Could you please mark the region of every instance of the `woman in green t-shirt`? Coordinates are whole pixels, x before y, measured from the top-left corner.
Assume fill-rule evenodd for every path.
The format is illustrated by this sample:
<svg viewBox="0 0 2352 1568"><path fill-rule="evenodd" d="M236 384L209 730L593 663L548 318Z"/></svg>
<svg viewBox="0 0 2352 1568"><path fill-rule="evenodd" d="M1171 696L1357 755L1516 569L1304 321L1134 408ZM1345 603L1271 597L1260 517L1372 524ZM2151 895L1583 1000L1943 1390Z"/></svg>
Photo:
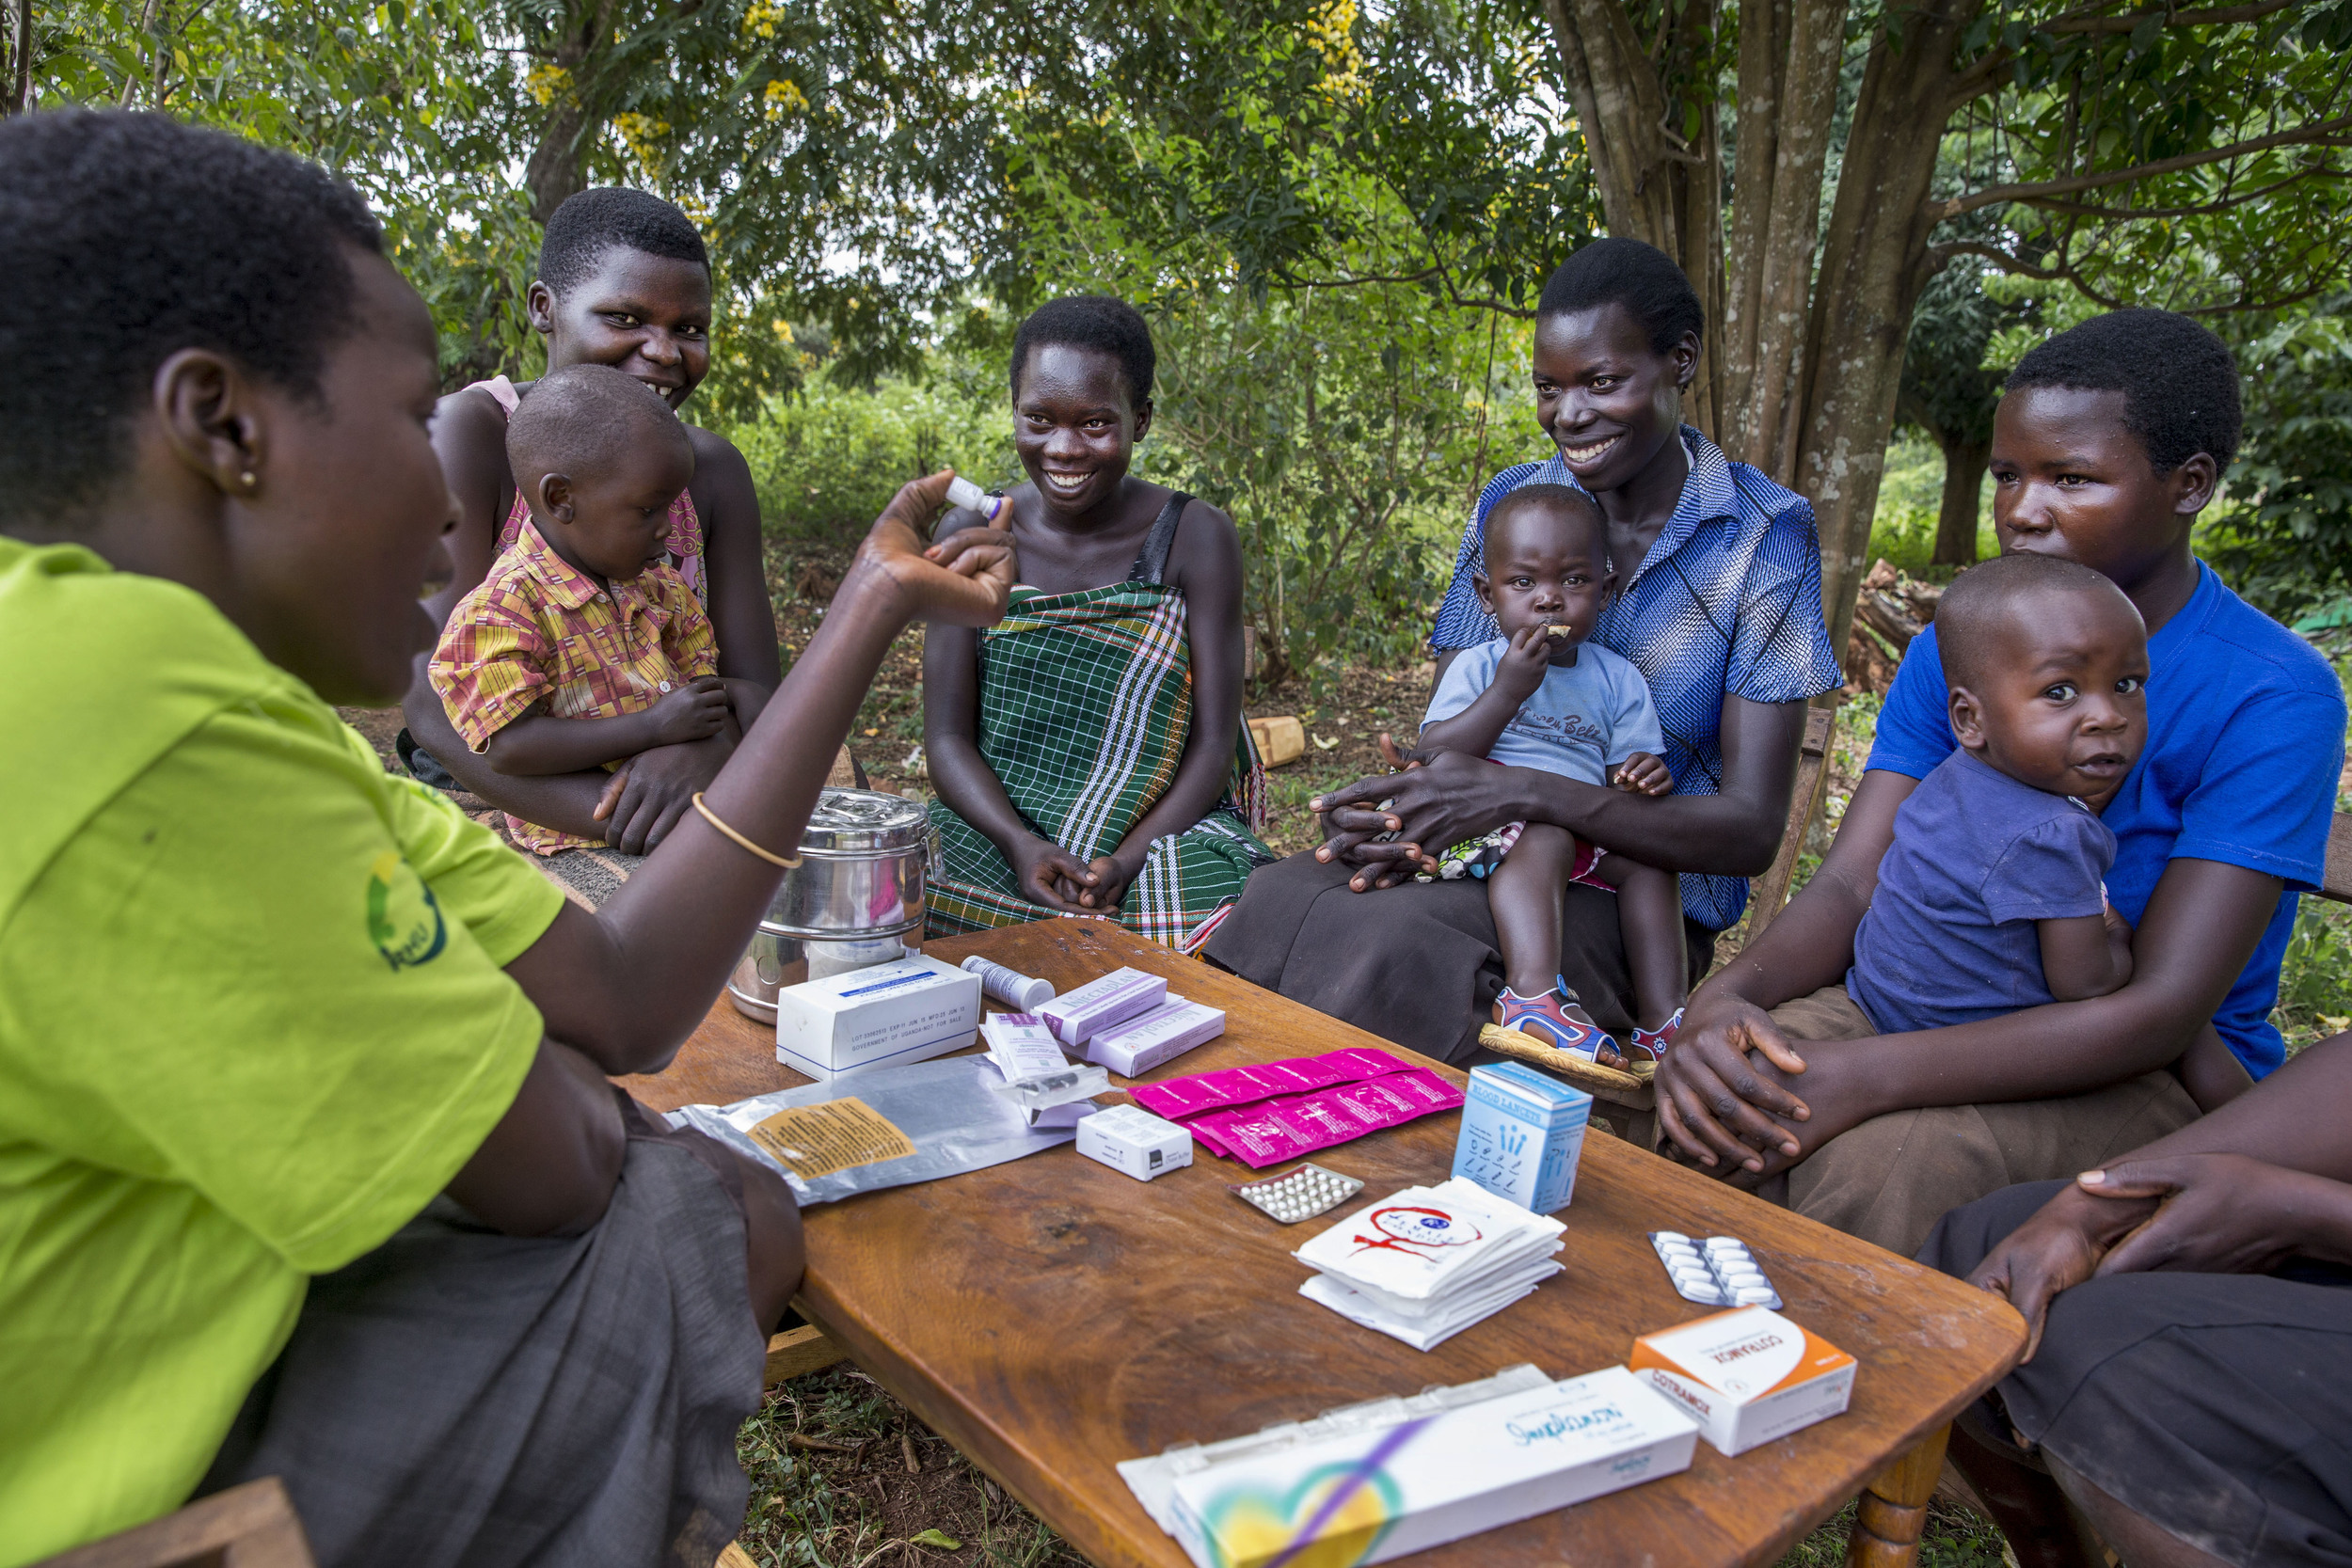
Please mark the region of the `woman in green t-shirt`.
<svg viewBox="0 0 2352 1568"><path fill-rule="evenodd" d="M710 1562L739 1523L747 1490L732 1440L759 1394L762 1347L802 1273L798 1213L774 1175L642 1113L605 1078L661 1067L701 1017L770 898L883 649L911 618L981 626L1002 614L1013 570L1005 536L977 529L922 548L947 476L907 485L875 526L817 637L691 814L599 913L583 911L433 790L389 776L326 705L395 703L434 628L418 602L454 508L427 434L437 390L435 329L357 195L306 163L157 117L56 113L0 124L0 1568L76 1545L251 1476L282 1474L323 1564Z"/></svg>

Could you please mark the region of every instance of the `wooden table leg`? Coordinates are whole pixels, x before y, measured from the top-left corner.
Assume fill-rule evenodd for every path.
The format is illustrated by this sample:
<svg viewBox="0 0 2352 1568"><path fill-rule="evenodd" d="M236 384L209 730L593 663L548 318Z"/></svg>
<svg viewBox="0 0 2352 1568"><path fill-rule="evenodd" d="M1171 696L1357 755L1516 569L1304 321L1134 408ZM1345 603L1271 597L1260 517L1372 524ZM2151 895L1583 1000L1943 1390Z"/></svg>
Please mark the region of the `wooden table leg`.
<svg viewBox="0 0 2352 1568"><path fill-rule="evenodd" d="M768 1343L763 1386L771 1387L796 1377L828 1367L845 1358L843 1351L816 1325L803 1323L772 1337Z"/></svg>
<svg viewBox="0 0 2352 1568"><path fill-rule="evenodd" d="M1859 1496L1856 1517L1849 1535L1846 1558L1847 1568L1911 1568L1916 1558L1930 1499L1940 1477L1950 1433L1948 1424L1939 1428L1873 1478Z"/></svg>

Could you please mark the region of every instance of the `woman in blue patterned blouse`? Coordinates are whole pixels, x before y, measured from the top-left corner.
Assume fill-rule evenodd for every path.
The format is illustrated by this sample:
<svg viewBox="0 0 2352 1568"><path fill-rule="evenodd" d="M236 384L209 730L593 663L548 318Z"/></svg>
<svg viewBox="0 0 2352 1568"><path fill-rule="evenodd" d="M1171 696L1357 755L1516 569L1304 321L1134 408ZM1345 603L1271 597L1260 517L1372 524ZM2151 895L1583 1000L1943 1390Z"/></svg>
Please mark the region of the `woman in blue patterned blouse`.
<svg viewBox="0 0 2352 1568"><path fill-rule="evenodd" d="M1326 845L1259 871L1205 952L1245 977L1418 1051L1455 1061L1470 1055L1503 979L1487 898L1475 881L1413 881L1442 848L1517 821L1551 823L1630 860L1679 871L1692 979L1705 974L1716 934L1740 917L1749 877L1766 869L1776 853L1788 811L1807 700L1840 684L1820 606L1820 547L1810 504L1680 422L1681 399L1696 375L1706 321L1691 284L1669 257L1635 240L1600 239L1577 251L1549 279L1540 298L1533 364L1538 420L1556 452L1503 470L1486 487L1464 534L1454 579L1431 638L1440 677L1456 654L1499 635L1470 587L1489 511L1510 491L1531 483L1576 484L1598 499L1621 587L1591 640L1629 659L1648 681L1662 725L1675 792L1655 800L1450 752L1404 775L1363 780L1314 801L1330 835ZM1631 1028L1631 986L1612 894L1574 883L1565 889L1560 975L1604 1030Z"/></svg>

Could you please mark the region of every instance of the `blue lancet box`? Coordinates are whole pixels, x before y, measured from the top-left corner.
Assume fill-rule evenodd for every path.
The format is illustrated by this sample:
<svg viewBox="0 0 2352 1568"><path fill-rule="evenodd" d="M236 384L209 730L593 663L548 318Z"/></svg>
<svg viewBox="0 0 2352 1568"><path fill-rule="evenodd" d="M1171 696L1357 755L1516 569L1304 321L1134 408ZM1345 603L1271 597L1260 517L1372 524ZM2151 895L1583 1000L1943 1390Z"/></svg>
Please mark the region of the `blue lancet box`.
<svg viewBox="0 0 2352 1568"><path fill-rule="evenodd" d="M1581 1148L1593 1102L1592 1096L1518 1063L1508 1062L1478 1067L1471 1071L1452 1174L1536 1213L1549 1213L1569 1204Z"/></svg>

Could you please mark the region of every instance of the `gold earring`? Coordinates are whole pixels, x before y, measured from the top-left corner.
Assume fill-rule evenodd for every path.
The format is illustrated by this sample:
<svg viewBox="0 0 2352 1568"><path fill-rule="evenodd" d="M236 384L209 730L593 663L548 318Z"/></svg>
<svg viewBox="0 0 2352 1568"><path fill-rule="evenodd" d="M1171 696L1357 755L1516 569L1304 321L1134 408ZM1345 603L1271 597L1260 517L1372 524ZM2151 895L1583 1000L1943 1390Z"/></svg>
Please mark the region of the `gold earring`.
<svg viewBox="0 0 2352 1568"><path fill-rule="evenodd" d="M241 486L246 490L249 491L255 488L258 483L257 474L249 468L241 472L240 477Z"/></svg>

